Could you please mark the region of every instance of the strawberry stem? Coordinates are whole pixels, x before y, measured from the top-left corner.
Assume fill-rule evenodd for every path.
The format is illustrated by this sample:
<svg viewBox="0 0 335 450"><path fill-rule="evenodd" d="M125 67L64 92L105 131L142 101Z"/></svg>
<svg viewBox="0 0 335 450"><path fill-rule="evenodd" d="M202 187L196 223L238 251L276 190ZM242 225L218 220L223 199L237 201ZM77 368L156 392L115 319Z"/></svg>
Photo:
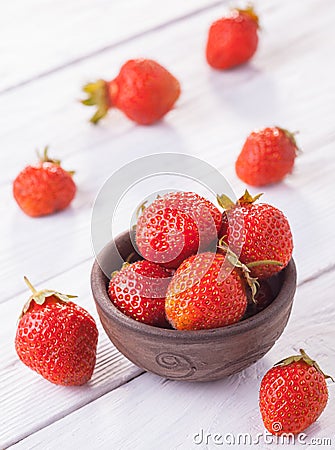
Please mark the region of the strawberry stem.
<svg viewBox="0 0 335 450"><path fill-rule="evenodd" d="M217 247L222 250L226 253L227 260L235 267L237 267L241 269L245 279L247 283L251 290L252 297L252 301L256 304L255 296L259 287L259 283L257 278L251 277L249 267L241 262L236 254L230 249L228 245L224 240L227 236L224 236L220 239Z"/></svg>
<svg viewBox="0 0 335 450"><path fill-rule="evenodd" d="M246 7L242 9L238 8L237 11L240 13L248 15L257 25L258 29L259 27L259 18L256 13L252 4L250 2Z"/></svg>
<svg viewBox="0 0 335 450"><path fill-rule="evenodd" d="M52 163L56 165L60 166L61 162L60 160L50 158L48 154L49 146L45 146L44 150L43 151L43 155L40 154L38 150L36 150L37 155L41 163L47 162Z"/></svg>
<svg viewBox="0 0 335 450"><path fill-rule="evenodd" d="M42 305L45 303L46 299L50 297L54 297L58 299L58 301L65 303L69 302L71 298L75 298L78 296L68 295L62 294L58 292L53 290L49 290L45 289L38 292L25 275L24 280L27 285L32 292L32 294L29 299L25 304L20 315L20 318L28 311L33 300L37 305Z"/></svg>
<svg viewBox="0 0 335 450"><path fill-rule="evenodd" d="M246 265L249 269L255 267L257 267L261 265L270 265L283 266L283 265L280 261L274 260L259 260L261 261L256 261L246 264Z"/></svg>
<svg viewBox="0 0 335 450"><path fill-rule="evenodd" d="M95 82L88 83L83 87L83 91L87 94L87 98L81 101L81 103L87 106L96 106L96 111L94 115L90 119L91 123L96 124L100 121L99 120L106 116L109 108L108 91L108 86L105 80L100 79Z"/></svg>
<svg viewBox="0 0 335 450"><path fill-rule="evenodd" d="M34 286L33 286L29 280L26 276L24 276L24 280L27 285L34 295L35 294L37 293L37 291Z"/></svg>

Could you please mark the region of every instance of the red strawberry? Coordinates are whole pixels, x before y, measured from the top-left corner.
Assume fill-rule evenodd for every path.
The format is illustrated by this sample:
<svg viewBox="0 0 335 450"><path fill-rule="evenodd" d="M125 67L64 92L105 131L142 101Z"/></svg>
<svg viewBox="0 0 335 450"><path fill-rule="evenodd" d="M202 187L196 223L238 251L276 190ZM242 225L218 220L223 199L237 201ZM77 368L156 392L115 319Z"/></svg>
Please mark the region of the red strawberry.
<svg viewBox="0 0 335 450"><path fill-rule="evenodd" d="M13 195L20 208L28 215L32 217L37 217L51 214L64 209L69 206L75 195L76 191L76 186L72 178L73 172L65 171L60 165L60 161L51 159L47 156L47 146L43 156L37 164L28 166L22 171L19 174L14 181L13 186Z"/></svg>
<svg viewBox="0 0 335 450"><path fill-rule="evenodd" d="M293 243L292 236L289 224L286 218L282 212L276 208L268 204L263 203L254 203L261 195L253 197L246 190L244 195L235 204L224 195L218 196L218 200L221 206L226 209L222 216L222 221L221 236L225 236L225 240L233 252L237 254L241 262L249 267L251 276L262 279L270 277L287 266L291 258L293 249ZM260 261L266 261L261 265Z"/></svg>
<svg viewBox="0 0 335 450"><path fill-rule="evenodd" d="M87 311L70 301L71 296L64 295L55 291L45 290L37 292L25 277L26 282L34 293L25 305L19 321L15 341L16 351L22 362L51 382L60 385L81 385L90 380L95 366L98 331L94 320Z"/></svg>
<svg viewBox="0 0 335 450"><path fill-rule="evenodd" d="M166 113L170 111L180 95L180 85L177 79L167 70L155 61L146 59L137 59L127 61L122 67L117 77L111 81L98 80L97 82L87 84L83 89L88 95L88 99L82 101L83 104L89 106L97 105L97 110L90 121L95 124L102 118L106 116L109 109L115 107L122 111L132 120L139 124L146 125L151 124L161 119Z"/></svg>
<svg viewBox="0 0 335 450"><path fill-rule="evenodd" d="M268 371L261 382L259 403L262 417L265 426L268 431L273 434L278 435L285 433L291 433L296 434L300 433L316 421L323 411L327 403L328 395L327 385L325 379L330 377L322 372L319 366L302 350L300 350L300 355L292 356L280 362Z"/></svg>
<svg viewBox="0 0 335 450"><path fill-rule="evenodd" d="M183 262L175 273L168 288L165 306L167 318L174 327L179 330L195 330L222 327L239 321L244 314L247 306L246 285L239 272L223 255L207 252L192 256Z"/></svg>
<svg viewBox="0 0 335 450"><path fill-rule="evenodd" d="M142 260L131 264L125 263L120 271L113 273L109 284L108 293L111 300L118 309L128 316L134 319L147 324L162 327L169 327L165 315L165 297L168 284L172 275L171 271L149 261Z"/></svg>
<svg viewBox="0 0 335 450"><path fill-rule="evenodd" d="M260 186L278 182L282 180L287 174L291 173L293 168L298 149L294 134L284 129L277 127L272 127L252 132L247 139L237 160L235 165L237 175L245 182L254 186Z"/></svg>
<svg viewBox="0 0 335 450"><path fill-rule="evenodd" d="M183 260L200 250L207 249L210 244L216 240L220 227L220 212L211 202L192 192L173 192L157 199L147 208L139 218L136 228L136 240L138 248L145 259L158 263L170 268L177 268Z"/></svg>
<svg viewBox="0 0 335 450"><path fill-rule="evenodd" d="M246 62L251 59L256 51L258 44L258 18L253 9L251 7L244 10L237 9L232 10L230 14L218 20L211 25L209 32L206 51L207 63L214 68L219 69L228 69Z"/></svg>

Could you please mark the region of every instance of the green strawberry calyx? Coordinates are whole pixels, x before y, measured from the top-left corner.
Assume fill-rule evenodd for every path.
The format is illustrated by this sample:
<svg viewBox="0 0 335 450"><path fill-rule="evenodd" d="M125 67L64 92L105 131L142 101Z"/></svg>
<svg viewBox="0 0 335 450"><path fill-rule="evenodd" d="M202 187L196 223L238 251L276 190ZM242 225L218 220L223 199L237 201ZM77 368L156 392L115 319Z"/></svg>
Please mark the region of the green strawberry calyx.
<svg viewBox="0 0 335 450"><path fill-rule="evenodd" d="M239 12L238 13L247 15L248 16L256 23L258 28L260 28L259 25L259 18L254 9L253 5L249 4L245 8L239 9L241 8L234 9Z"/></svg>
<svg viewBox="0 0 335 450"><path fill-rule="evenodd" d="M334 381L333 377L324 373L316 361L311 358L303 349L299 349L300 355L296 355L290 356L276 363L275 366L286 366L296 362L303 361L310 366L313 367L324 376L325 379L331 379L334 383Z"/></svg>
<svg viewBox="0 0 335 450"><path fill-rule="evenodd" d="M40 154L39 150L36 150L37 155L39 160L41 163L48 162L59 166L61 165L61 161L57 159L50 158L48 154L49 148L49 146L45 146L45 147L42 154Z"/></svg>
<svg viewBox="0 0 335 450"><path fill-rule="evenodd" d="M285 134L286 136L291 142L294 146L296 151L296 155L297 155L302 152L298 145L296 140L296 136L299 132L300 131L291 132L288 130L284 128L278 126L274 127L276 128Z"/></svg>
<svg viewBox="0 0 335 450"><path fill-rule="evenodd" d="M49 290L45 289L38 292L25 275L24 280L27 285L32 292L32 294L27 301L24 306L21 313L20 318L28 311L31 305L32 301L39 305L43 305L48 297L54 296L61 302L68 303L72 298L76 298L78 296L70 295L65 295L53 290Z"/></svg>
<svg viewBox="0 0 335 450"><path fill-rule="evenodd" d="M90 120L91 123L96 124L104 117L106 116L110 106L108 94L108 83L104 80L100 79L96 81L88 83L83 87L83 91L87 94L87 98L82 100L81 99L81 103L87 106L95 106L97 107L96 111Z"/></svg>
<svg viewBox="0 0 335 450"><path fill-rule="evenodd" d="M255 296L259 287L259 283L257 278L251 277L249 268L239 260L237 255L231 250L225 241L226 236L223 236L219 241L218 248L222 250L226 253L227 260L235 267L237 267L241 269L247 283L251 290L252 298L253 302L255 302Z"/></svg>
<svg viewBox="0 0 335 450"><path fill-rule="evenodd" d="M282 266L281 262L274 260L265 260L255 261L247 264L243 264L239 259L237 255L231 250L226 242L225 243L226 235L220 238L218 245L218 248L224 251L228 260L233 266L241 269L245 278L247 283L251 290L252 298L253 302L256 303L255 296L259 287L259 283L257 278L251 277L250 273L250 269L262 265L273 265Z"/></svg>
<svg viewBox="0 0 335 450"><path fill-rule="evenodd" d="M229 210L237 206L243 206L247 205L252 204L258 200L263 194L264 193L257 194L256 196L252 196L248 191L246 188L245 192L242 197L241 196L235 204L226 194L217 195L217 201L220 207L221 207L225 210Z"/></svg>
<svg viewBox="0 0 335 450"><path fill-rule="evenodd" d="M61 160L57 159L52 159L54 158L49 157L48 153L49 149L49 146L45 146L45 147L42 154L41 155L38 149L36 151L38 159L41 164L46 163L50 163L58 166L61 167ZM75 171L66 171L69 175L73 176L75 173Z"/></svg>

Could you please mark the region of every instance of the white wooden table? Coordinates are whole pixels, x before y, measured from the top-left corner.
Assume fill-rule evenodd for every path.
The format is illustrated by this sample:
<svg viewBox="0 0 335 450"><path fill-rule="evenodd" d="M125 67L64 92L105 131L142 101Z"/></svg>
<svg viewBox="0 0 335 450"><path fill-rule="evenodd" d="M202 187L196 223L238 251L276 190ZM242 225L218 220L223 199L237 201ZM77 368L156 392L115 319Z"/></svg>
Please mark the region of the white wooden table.
<svg viewBox="0 0 335 450"><path fill-rule="evenodd" d="M165 449L220 448L210 438L207 444L194 444L194 436L202 430L206 433L250 433L252 437L264 430L258 410L258 391L261 378L272 364L302 347L318 360L326 372L335 374L334 243L335 202L334 185L335 100L334 81L335 8L332 0L306 0L302 2L283 0L255 1L262 25L259 50L250 65L224 73L211 70L204 60L204 45L209 24L223 13L228 4L216 0L170 1L166 3L149 0L57 0L10 0L3 6L0 21L0 134L1 138L0 267L0 448L35 449ZM120 355L107 338L99 324L100 334L96 369L90 383L83 387L67 388L52 385L24 366L17 358L13 345L17 318L28 293L23 282L24 273L37 285L80 295L78 301L97 318L89 284L89 276L93 258L90 239L91 208L99 188L113 171L135 158L157 152L181 152L202 158L222 171L238 195L245 188L234 173L234 162L245 138L252 129L275 124L299 131L298 140L303 152L298 158L294 174L281 184L265 189L264 200L282 209L291 221L295 243L294 255L298 268L298 287L292 315L285 332L271 351L260 361L241 373L215 383L195 384L168 381L142 371ZM113 76L125 60L138 56L152 57L165 65L181 80L183 92L175 110L160 124L152 127L138 127L115 111L97 128L87 123L91 111L79 105L80 86L90 79ZM71 208L61 214L41 219L30 219L20 212L11 195L12 181L21 168L33 160L35 147L41 148L48 143L53 153L62 159L66 168L75 169L78 194ZM335 387L331 384L329 404L320 419L307 430L307 443L313 438L331 438L335 447ZM276 446L262 443L254 447L265 449ZM307 448L297 443L294 448ZM236 444L233 448L247 448Z"/></svg>

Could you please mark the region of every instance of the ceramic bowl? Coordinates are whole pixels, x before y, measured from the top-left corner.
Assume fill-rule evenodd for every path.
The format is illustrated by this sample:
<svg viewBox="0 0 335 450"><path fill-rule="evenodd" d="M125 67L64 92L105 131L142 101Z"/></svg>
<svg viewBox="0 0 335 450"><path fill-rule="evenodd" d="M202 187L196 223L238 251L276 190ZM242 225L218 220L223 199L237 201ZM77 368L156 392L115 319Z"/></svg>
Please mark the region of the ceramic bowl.
<svg viewBox="0 0 335 450"><path fill-rule="evenodd" d="M263 310L255 315L230 326L208 330L190 331L182 331L159 328L141 323L126 316L113 305L106 292L109 281L96 260L93 266L91 276L92 291L101 322L109 338L119 351L139 367L169 379L191 381L207 381L219 379L243 370L264 356L271 348L282 333L289 318L296 288L296 268L292 259L287 267L271 280L272 288L277 293L272 303ZM131 242L129 232L124 232L104 248L98 259L109 273L120 269L122 263L132 254L132 260L140 259Z"/></svg>

